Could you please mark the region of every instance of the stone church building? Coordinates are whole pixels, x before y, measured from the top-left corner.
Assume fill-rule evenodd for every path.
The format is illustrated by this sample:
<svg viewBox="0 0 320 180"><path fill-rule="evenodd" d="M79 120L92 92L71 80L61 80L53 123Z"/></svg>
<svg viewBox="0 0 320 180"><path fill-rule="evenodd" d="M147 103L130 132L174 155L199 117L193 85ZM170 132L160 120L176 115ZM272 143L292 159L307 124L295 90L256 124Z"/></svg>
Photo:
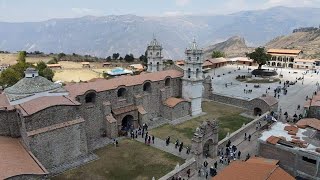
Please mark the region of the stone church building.
<svg viewBox="0 0 320 180"><path fill-rule="evenodd" d="M154 38L148 46L147 50L148 66L148 72L133 76L123 76L107 80L101 79L90 82L73 83L62 87L58 84L53 83L40 76L35 69L30 68L25 71L25 77L13 86L6 89L0 96L0 150L1 154L0 165L9 170L0 172L0 179L33 178L47 174L62 166L82 159L89 155L97 146L100 142L120 136L131 128L136 128L144 123L161 118L172 120L192 115L196 115L202 112L201 101L204 93L211 90L211 84L203 86L203 75L201 69L203 58L203 52L194 41L191 47L186 49L186 56L184 70L177 67L165 70L162 60L162 45Z"/></svg>

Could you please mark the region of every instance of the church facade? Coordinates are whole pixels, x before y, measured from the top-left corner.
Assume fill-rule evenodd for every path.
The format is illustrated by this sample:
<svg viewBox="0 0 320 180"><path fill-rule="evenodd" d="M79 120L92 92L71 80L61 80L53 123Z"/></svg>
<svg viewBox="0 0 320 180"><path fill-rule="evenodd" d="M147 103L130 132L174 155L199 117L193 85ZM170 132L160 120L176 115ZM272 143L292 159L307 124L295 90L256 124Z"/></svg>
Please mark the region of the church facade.
<svg viewBox="0 0 320 180"><path fill-rule="evenodd" d="M5 137L7 141L19 139L25 150L34 157L34 162L47 172L51 172L63 165L70 163L87 156L96 148L98 143L121 136L131 129L140 127L143 123L149 123L160 118L172 120L201 113L201 100L204 92L211 90L211 85L203 86L203 79L201 69L203 53L194 40L191 47L186 50L186 64L185 69L176 68L164 71L161 52L163 47L154 38L147 48L148 72L133 76L123 76L109 80L99 79L92 82L86 82L69 84L63 87L53 83L38 75L34 69L27 69L25 78L21 80L15 85L4 90L4 93L0 94L0 137ZM30 170L21 171L17 172L0 176L8 178L28 174L37 174Z"/></svg>

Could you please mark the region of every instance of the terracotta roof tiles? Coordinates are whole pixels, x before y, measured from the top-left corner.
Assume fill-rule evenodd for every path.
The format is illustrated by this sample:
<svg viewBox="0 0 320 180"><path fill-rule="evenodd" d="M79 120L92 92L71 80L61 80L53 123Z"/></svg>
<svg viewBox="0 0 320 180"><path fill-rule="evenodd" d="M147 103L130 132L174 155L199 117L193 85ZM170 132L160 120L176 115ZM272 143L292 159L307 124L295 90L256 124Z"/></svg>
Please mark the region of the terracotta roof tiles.
<svg viewBox="0 0 320 180"><path fill-rule="evenodd" d="M163 71L151 73L146 73L138 75L132 76L122 76L120 77L107 80L99 80L99 81L83 83L69 84L65 86L65 89L68 90L71 96L74 97L85 94L87 91L92 90L97 91L95 92L100 92L108 90L115 89L120 86L131 86L135 85L142 84L146 81L151 81L153 82L163 80L167 77L175 78L182 77L183 73L179 71L175 70L165 70L167 71Z"/></svg>
<svg viewBox="0 0 320 180"><path fill-rule="evenodd" d="M274 136L270 136L269 139L268 137L266 141L271 144L276 145L280 139L279 137Z"/></svg>
<svg viewBox="0 0 320 180"><path fill-rule="evenodd" d="M62 105L66 105L71 106L80 105L80 103L71 99L69 98L71 97L63 96L47 96L45 97L40 97L23 103L18 105L15 105L16 108L21 110L23 116L28 116L33 114L37 112L52 106Z"/></svg>
<svg viewBox="0 0 320 180"><path fill-rule="evenodd" d="M261 160L265 158L259 158L259 160L256 160L250 161L250 159L247 161L235 161L233 162L229 165L225 167L222 171L212 178L214 180L267 180L294 180L295 178L290 175L282 169L276 164L275 165L276 160L274 161L269 162L265 160Z"/></svg>
<svg viewBox="0 0 320 180"><path fill-rule="evenodd" d="M29 152L25 150L23 146L19 141L19 139L7 137L0 136L0 179L4 179L15 176L19 175L28 174L42 175L47 174L47 172L40 163L39 165L38 162L35 157L30 154L29 153Z"/></svg>
<svg viewBox="0 0 320 180"><path fill-rule="evenodd" d="M310 127L315 129L319 131L320 131L320 120L319 120L315 118L305 118L300 120L295 124L299 127L303 128Z"/></svg>
<svg viewBox="0 0 320 180"><path fill-rule="evenodd" d="M164 104L169 107L174 107L178 104L182 102L183 102L187 101L184 99L172 97L169 98L164 101Z"/></svg>
<svg viewBox="0 0 320 180"><path fill-rule="evenodd" d="M289 49L270 49L266 52L270 53L285 54L298 54L302 51L301 50Z"/></svg>

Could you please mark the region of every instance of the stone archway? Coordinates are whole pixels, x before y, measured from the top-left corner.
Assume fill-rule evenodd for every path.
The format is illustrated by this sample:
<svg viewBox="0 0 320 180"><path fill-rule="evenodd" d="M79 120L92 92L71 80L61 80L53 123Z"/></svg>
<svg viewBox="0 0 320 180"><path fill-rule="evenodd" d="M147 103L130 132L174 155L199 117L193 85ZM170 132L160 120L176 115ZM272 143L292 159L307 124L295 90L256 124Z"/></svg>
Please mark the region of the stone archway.
<svg viewBox="0 0 320 180"><path fill-rule="evenodd" d="M131 127L133 124L133 119L134 119L132 115L127 115L122 119L121 124L121 131L129 131Z"/></svg>
<svg viewBox="0 0 320 180"><path fill-rule="evenodd" d="M207 154L209 157L214 158L217 156L218 135L218 122L213 120L211 121L207 120L202 123L196 130L192 139L192 146L191 151L194 156L196 161L197 161L197 168L201 168L202 165L204 160L204 156Z"/></svg>
<svg viewBox="0 0 320 180"><path fill-rule="evenodd" d="M262 114L262 110L260 108L256 107L255 109L254 107L254 116L260 116Z"/></svg>
<svg viewBox="0 0 320 180"><path fill-rule="evenodd" d="M208 157L213 158L214 158L213 155L214 157L213 151L214 153L214 143L212 139L208 139L204 145L203 146L203 154L204 156L208 155Z"/></svg>

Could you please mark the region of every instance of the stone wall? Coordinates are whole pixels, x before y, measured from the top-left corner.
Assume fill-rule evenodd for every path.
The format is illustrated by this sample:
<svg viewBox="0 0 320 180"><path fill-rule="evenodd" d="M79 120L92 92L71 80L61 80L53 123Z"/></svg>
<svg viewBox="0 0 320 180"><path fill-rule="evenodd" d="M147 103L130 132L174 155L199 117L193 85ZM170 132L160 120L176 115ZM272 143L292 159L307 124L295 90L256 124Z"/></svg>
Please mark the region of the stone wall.
<svg viewBox="0 0 320 180"><path fill-rule="evenodd" d="M19 137L20 135L19 127L19 123L20 123L18 115L14 109L14 111L0 110L0 135L3 136Z"/></svg>
<svg viewBox="0 0 320 180"><path fill-rule="evenodd" d="M72 120L77 118L77 114L79 113L78 108L80 106L52 106L54 107L47 108L43 110L29 116L24 117L25 121L25 126L27 131L30 131L49 126L67 121Z"/></svg>
<svg viewBox="0 0 320 180"><path fill-rule="evenodd" d="M190 115L190 102L180 102L174 107L169 107L165 105L163 105L162 112L161 111L162 117L164 117L166 119L173 120L178 119L182 117L186 117L186 116Z"/></svg>
<svg viewBox="0 0 320 180"><path fill-rule="evenodd" d="M45 168L49 170L58 166L62 164L67 163L80 156L86 155L88 153L86 136L85 127L84 128L85 123L81 123L73 125L51 131L49 131L28 137L29 141L30 149L37 159L43 164Z"/></svg>
<svg viewBox="0 0 320 180"><path fill-rule="evenodd" d="M263 114L244 126L245 127L242 127L236 131L232 133L227 137L226 137L220 141L219 141L218 145L218 149L226 147L227 142L230 140L232 143L239 139L243 139L244 138L244 134L247 133L247 134L250 133L248 132L253 133L253 132L248 131L251 129L255 129L256 125L256 123L264 119L267 114L269 114L269 112L267 112ZM238 144L233 144L236 145Z"/></svg>
<svg viewBox="0 0 320 180"><path fill-rule="evenodd" d="M215 93L213 93L211 99L211 100L227 104L229 104L243 108L247 109L249 106L249 102L248 100L237 97L226 96L221 94Z"/></svg>
<svg viewBox="0 0 320 180"><path fill-rule="evenodd" d="M195 176L197 172L196 171L197 167L196 162L194 158L190 158L192 159L186 160L186 162L178 167L177 167L173 170L164 176L159 179L160 180L172 180L172 177L178 178L180 176L185 179L189 179L187 177L187 172L189 168L190 170L190 177Z"/></svg>

